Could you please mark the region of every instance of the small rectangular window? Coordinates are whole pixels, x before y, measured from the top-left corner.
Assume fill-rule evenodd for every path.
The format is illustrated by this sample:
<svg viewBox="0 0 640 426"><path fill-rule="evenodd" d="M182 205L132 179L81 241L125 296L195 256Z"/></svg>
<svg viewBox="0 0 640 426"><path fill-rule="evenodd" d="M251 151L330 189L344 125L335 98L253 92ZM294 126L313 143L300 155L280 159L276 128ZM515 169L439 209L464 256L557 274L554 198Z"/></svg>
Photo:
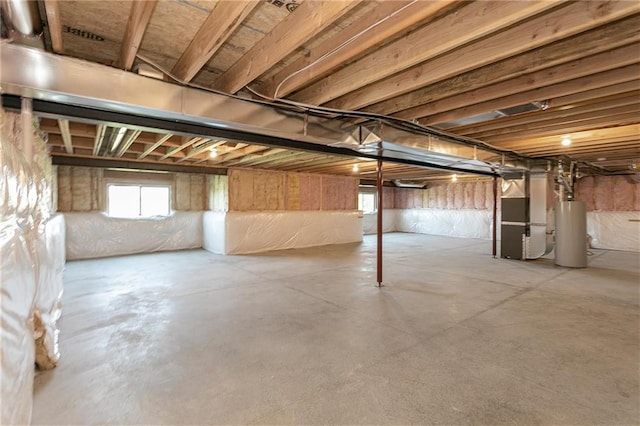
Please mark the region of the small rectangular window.
<svg viewBox="0 0 640 426"><path fill-rule="evenodd" d="M362 211L366 214L368 213L372 213L376 211L376 204L377 198L375 193L369 192L360 192L358 195L358 209Z"/></svg>
<svg viewBox="0 0 640 426"><path fill-rule="evenodd" d="M168 216L170 213L170 186L123 185L115 184L108 184L107 203L108 203L107 214L114 217L131 218L159 216Z"/></svg>

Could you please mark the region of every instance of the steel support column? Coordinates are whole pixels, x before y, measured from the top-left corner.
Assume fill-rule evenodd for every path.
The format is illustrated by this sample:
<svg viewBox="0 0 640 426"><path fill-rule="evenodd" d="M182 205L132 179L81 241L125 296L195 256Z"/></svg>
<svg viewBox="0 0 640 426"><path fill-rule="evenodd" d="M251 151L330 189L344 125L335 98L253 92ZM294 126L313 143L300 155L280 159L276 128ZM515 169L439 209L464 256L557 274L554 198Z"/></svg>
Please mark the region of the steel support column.
<svg viewBox="0 0 640 426"><path fill-rule="evenodd" d="M493 177L493 200L492 231L492 252L493 258L497 258L497 177Z"/></svg>
<svg viewBox="0 0 640 426"><path fill-rule="evenodd" d="M382 268L382 257L383 253L382 248L383 220L383 164L381 160L377 160L377 193L378 197L377 214L377 283L378 287L382 287L382 279L383 275Z"/></svg>

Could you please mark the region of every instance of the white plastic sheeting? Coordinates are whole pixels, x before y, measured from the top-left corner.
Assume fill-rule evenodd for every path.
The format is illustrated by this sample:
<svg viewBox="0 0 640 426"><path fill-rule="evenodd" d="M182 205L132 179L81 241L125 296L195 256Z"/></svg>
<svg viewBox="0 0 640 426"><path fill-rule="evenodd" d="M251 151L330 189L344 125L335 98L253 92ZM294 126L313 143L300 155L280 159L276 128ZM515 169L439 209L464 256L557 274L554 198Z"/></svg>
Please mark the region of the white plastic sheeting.
<svg viewBox="0 0 640 426"><path fill-rule="evenodd" d="M65 213L66 227L66 242L67 260L104 257L149 252L199 248L203 246L202 212L192 212L178 211L167 217L140 219L126 219L109 217L100 212L78 213Z"/></svg>
<svg viewBox="0 0 640 426"><path fill-rule="evenodd" d="M62 292L62 274L64 266L64 222L61 216L50 216L50 188L43 171L32 158L27 159L9 140L17 136L14 117L2 115L2 138L0 142L0 166L2 174L0 181L0 267L1 275L0 340L1 377L0 392L1 409L0 424L30 424L33 393L34 361L42 368L52 368L59 359L57 343L58 330L56 322L60 314L60 299ZM27 127L32 123L26 120Z"/></svg>
<svg viewBox="0 0 640 426"><path fill-rule="evenodd" d="M383 232L386 233L390 232L394 232L398 230L397 221L397 217L400 210L396 209L383 209ZM369 213L363 215L363 231L364 235L377 234L377 213Z"/></svg>
<svg viewBox="0 0 640 426"><path fill-rule="evenodd" d="M640 252L640 212L619 212L606 211L602 212L587 212L587 233L591 238L591 246L595 248Z"/></svg>
<svg viewBox="0 0 640 426"><path fill-rule="evenodd" d="M225 254L226 244L225 242L226 238L226 213L217 211L208 211L203 213L203 230L204 234L203 239L203 247L208 251L219 254Z"/></svg>
<svg viewBox="0 0 640 426"><path fill-rule="evenodd" d="M38 366L45 369L54 367L59 359L57 321L61 315L61 300L63 289L63 274L65 263L65 222L62 214L55 214L45 224L41 225L37 256L39 261L36 269L38 282L35 303L36 324L35 329L36 349L36 362Z"/></svg>
<svg viewBox="0 0 640 426"><path fill-rule="evenodd" d="M284 249L309 247L362 241L362 223L358 211L265 211L263 212L230 212L205 215L206 225L205 248L210 251L223 254L245 254ZM221 241L225 242L221 251Z"/></svg>
<svg viewBox="0 0 640 426"><path fill-rule="evenodd" d="M492 219L492 212L484 210L449 210L427 209L407 209L398 211L397 222L397 230L401 232L418 233L448 236L453 237L487 239L491 239Z"/></svg>

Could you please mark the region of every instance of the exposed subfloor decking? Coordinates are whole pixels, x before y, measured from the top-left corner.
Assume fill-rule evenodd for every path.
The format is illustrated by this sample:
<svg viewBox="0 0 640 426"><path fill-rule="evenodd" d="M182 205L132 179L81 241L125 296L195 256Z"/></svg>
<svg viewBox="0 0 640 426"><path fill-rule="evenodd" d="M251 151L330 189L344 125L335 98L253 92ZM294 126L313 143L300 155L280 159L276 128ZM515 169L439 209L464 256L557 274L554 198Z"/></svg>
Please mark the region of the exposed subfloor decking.
<svg viewBox="0 0 640 426"><path fill-rule="evenodd" d="M271 424L334 423L404 424L408 423L489 424L637 424L639 417L639 254L595 250L586 271L556 267L550 259L524 262L490 258L490 242L410 234L386 234L385 239L385 288L375 288L375 238L366 236L363 244L284 251L252 256L218 256L199 250L71 262L66 267L60 342L62 357L57 369L36 376L33 423L192 424L267 423Z"/></svg>

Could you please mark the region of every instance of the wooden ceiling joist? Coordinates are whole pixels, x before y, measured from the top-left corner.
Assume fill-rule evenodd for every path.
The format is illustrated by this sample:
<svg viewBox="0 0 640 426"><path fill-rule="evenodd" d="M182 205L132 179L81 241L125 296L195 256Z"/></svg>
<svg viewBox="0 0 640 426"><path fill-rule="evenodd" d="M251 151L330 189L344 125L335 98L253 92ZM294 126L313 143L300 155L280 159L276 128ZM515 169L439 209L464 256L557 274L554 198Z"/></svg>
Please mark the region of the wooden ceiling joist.
<svg viewBox="0 0 640 426"><path fill-rule="evenodd" d="M106 130L106 125L101 124L96 126L96 128L93 148L92 153L93 156L97 156L101 149L105 134Z"/></svg>
<svg viewBox="0 0 640 426"><path fill-rule="evenodd" d="M542 111L537 111L509 116L492 120L486 123L482 123L446 129L456 134L479 138L488 133L503 130L508 131L516 126L527 126L531 129L546 125L554 120L561 122L572 122L578 117L585 114L594 114L586 117L591 118L614 114L617 108L639 105L640 95L640 91L634 91L621 96L599 102L552 108Z"/></svg>
<svg viewBox="0 0 640 426"><path fill-rule="evenodd" d="M251 167L260 166L269 163L269 164L274 163L280 162L287 159L294 159L302 155L302 152L292 151L286 151L282 150L269 157L251 158L245 157L239 160L232 165L238 165L242 167Z"/></svg>
<svg viewBox="0 0 640 426"><path fill-rule="evenodd" d="M259 41L215 82L213 87L218 90L229 93L235 93L251 82L292 52L298 47L323 30L358 4L360 0L309 0L301 4L291 13L282 20L275 28Z"/></svg>
<svg viewBox="0 0 640 426"><path fill-rule="evenodd" d="M602 129L578 132L571 133L570 137L574 143L591 140L596 141L600 140L604 141L616 138L625 138L633 140L637 140L640 134L640 124L631 125ZM519 139L514 139L501 145L502 146L509 149L516 149L516 147L530 147L538 145L555 145L559 144L559 140L558 136L548 136L544 137Z"/></svg>
<svg viewBox="0 0 640 426"><path fill-rule="evenodd" d="M224 164L229 161L236 158L242 157L246 155L253 154L267 150L270 148L263 146L254 145L251 145L236 149L225 154L221 155L215 158L211 159L211 161L220 164Z"/></svg>
<svg viewBox="0 0 640 426"><path fill-rule="evenodd" d="M141 133L141 131L137 130L128 130L128 131L120 145L116 153L115 157L122 157L136 140Z"/></svg>
<svg viewBox="0 0 640 426"><path fill-rule="evenodd" d="M549 100L549 107L555 107L584 102L594 99L600 99L606 97L640 90L640 78L624 82L605 86L590 90L583 91L564 96L553 98Z"/></svg>
<svg viewBox="0 0 640 426"><path fill-rule="evenodd" d="M610 110L610 115L602 115L598 114L594 118L594 113L590 113L571 119L561 118L544 122L544 125L539 127L531 127L527 124L504 129L491 131L481 134L482 140L491 143L496 143L531 136L541 137L542 136L562 134L569 134L578 131L584 131L619 125L634 124L640 122L640 105L636 104Z"/></svg>
<svg viewBox="0 0 640 426"><path fill-rule="evenodd" d="M420 123L424 125L430 125L458 120L484 113L520 105L535 101L542 101L602 87L608 85L634 80L640 71L640 64L634 64L616 68L612 66L610 71L604 71L593 74L588 74L578 78L528 90L523 89L518 92L501 97L497 97L502 93L499 88L493 93L488 93L483 89L478 90L482 96L486 96L490 99L476 103L470 102L472 94L463 94L435 102L431 105L425 105L419 112L418 108L411 110L411 115L418 113ZM598 66L610 67L607 63L602 63ZM461 102L464 96L467 96L466 101ZM627 62L629 57L620 59ZM397 114L401 116L406 114Z"/></svg>
<svg viewBox="0 0 640 426"><path fill-rule="evenodd" d="M555 66L609 50L640 40L640 16L632 16L621 21L617 21L587 32L534 49L438 82L369 106L371 93L379 90L375 87L387 84L385 80L346 95L333 101L330 105L338 108L368 105L365 110L379 114L391 114L455 95L461 92L466 92Z"/></svg>
<svg viewBox="0 0 640 426"><path fill-rule="evenodd" d="M443 9L448 7L454 2L450 0L424 3L407 0L382 2L379 6L338 33L317 46L306 56L299 59L286 67L266 82L263 90L268 96L279 97L285 96L325 75L329 72L380 43L385 42L396 35L427 19Z"/></svg>
<svg viewBox="0 0 640 426"><path fill-rule="evenodd" d="M231 35L260 2L259 0L251 0L247 1L217 1L207 18L201 26L188 47L173 67L172 74L179 79L186 82L191 81L202 68L227 40Z"/></svg>
<svg viewBox="0 0 640 426"><path fill-rule="evenodd" d="M68 154L73 154L73 150L72 137L69 128L69 121L64 119L59 119L58 123L64 144L66 150Z"/></svg>
<svg viewBox="0 0 640 426"><path fill-rule="evenodd" d="M249 164L254 162L259 163L260 161L265 162L273 161L276 155L285 152L286 150L279 148L272 148L265 151L249 154L240 158L231 160L226 164L230 167L234 167L238 166L242 167Z"/></svg>
<svg viewBox="0 0 640 426"><path fill-rule="evenodd" d="M177 163L182 162L195 157L205 152L211 152L212 149L217 149L220 145L225 144L226 141L222 140L214 142L210 140L208 144L207 141L202 142L202 146L200 146L189 151L185 157L178 160Z"/></svg>
<svg viewBox="0 0 640 426"><path fill-rule="evenodd" d="M145 32L151 19L152 15L158 0L132 0L131 7L127 24L119 56L118 66L129 71L132 67L137 53L139 49Z"/></svg>
<svg viewBox="0 0 640 426"><path fill-rule="evenodd" d="M163 160L176 155L186 148L203 139L199 137L185 137L182 144L177 147L168 149L166 153L159 159Z"/></svg>
<svg viewBox="0 0 640 426"><path fill-rule="evenodd" d="M63 53L64 50L62 36L62 27L58 0L44 0L44 5L47 21L47 25L53 52L58 53Z"/></svg>
<svg viewBox="0 0 640 426"><path fill-rule="evenodd" d="M559 40L616 20L637 12L638 8L630 2L616 2L610 9L606 9L608 1L567 3L538 17L499 32L476 42L460 47L450 54L427 61L425 57L421 65L411 68L400 69L398 73L376 84L369 84L392 74L380 71L376 78L361 78L362 70L386 68L380 64L358 61L326 79L306 88L293 98L296 100L313 104L325 102L327 107L345 109L356 109L385 100L489 64ZM354 99L344 98L337 102L326 102L367 85L367 93ZM594 10L603 5L608 13L597 14ZM400 43L395 49L413 50ZM431 38L436 37L431 33L432 25L426 28ZM474 25L492 25L481 20ZM523 5L519 2L503 2L514 5ZM477 6L485 3L479 2L466 7ZM376 55L369 55L366 60L370 61ZM464 35L467 29L458 28ZM518 17L518 11L514 11L514 18ZM491 22L492 16L483 18ZM535 3L525 3L532 7Z"/></svg>
<svg viewBox="0 0 640 426"><path fill-rule="evenodd" d="M174 135L170 134L166 134L164 135L158 135L157 138L156 142L154 143L142 153L139 155L138 159L142 160L154 151L163 144Z"/></svg>
<svg viewBox="0 0 640 426"><path fill-rule="evenodd" d="M541 12L559 3L555 1L534 1L525 3L513 2L484 2L470 3L454 14L446 16L380 49L333 74L317 83L302 90L293 96L294 100L316 105L320 105L347 93L445 53L500 30L519 21ZM435 67L430 70L439 69Z"/></svg>

